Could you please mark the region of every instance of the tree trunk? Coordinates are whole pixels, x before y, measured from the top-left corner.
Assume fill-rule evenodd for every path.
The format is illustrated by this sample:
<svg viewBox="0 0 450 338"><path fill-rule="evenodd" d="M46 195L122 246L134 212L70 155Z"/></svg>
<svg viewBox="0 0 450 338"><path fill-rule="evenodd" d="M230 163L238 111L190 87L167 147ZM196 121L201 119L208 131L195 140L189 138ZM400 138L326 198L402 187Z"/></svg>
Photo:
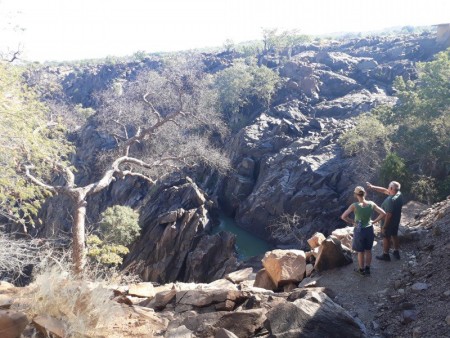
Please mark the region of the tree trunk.
<svg viewBox="0 0 450 338"><path fill-rule="evenodd" d="M74 271L76 275L80 275L83 271L85 263L86 252L85 243L85 227L86 207L87 203L83 197L79 196L76 200L75 206L73 227L72 230L73 234L72 253L72 258L74 266Z"/></svg>

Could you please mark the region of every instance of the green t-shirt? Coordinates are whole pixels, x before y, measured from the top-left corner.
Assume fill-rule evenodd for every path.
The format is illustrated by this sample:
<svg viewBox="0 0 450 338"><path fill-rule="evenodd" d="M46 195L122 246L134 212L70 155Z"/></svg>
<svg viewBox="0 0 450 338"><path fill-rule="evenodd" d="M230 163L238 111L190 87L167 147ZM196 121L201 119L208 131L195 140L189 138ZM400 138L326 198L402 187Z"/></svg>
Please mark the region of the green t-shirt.
<svg viewBox="0 0 450 338"><path fill-rule="evenodd" d="M355 215L355 221L359 226L359 224L364 228L372 225L371 224L370 222L373 208L373 202L368 201L366 206L361 206L360 207L359 202L354 203L355 207L354 213Z"/></svg>
<svg viewBox="0 0 450 338"><path fill-rule="evenodd" d="M402 195L400 191L398 191L395 195L391 195L386 198L382 204L381 207L386 213L390 213L392 214L391 218L390 225L394 226L398 226L400 222L403 203L403 199ZM381 225L384 226L385 219L381 220Z"/></svg>

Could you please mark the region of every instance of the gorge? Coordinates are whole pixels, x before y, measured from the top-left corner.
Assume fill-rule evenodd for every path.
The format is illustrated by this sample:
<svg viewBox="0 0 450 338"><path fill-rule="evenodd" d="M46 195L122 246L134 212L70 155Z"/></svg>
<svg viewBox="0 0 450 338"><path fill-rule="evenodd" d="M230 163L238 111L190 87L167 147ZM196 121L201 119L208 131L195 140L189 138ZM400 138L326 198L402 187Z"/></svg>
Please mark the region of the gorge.
<svg viewBox="0 0 450 338"><path fill-rule="evenodd" d="M131 246L129 255L125 258L124 267L138 273L145 281L164 282L177 281L213 281L236 269L241 264L235 251L236 238L227 232L211 233L215 216L220 211L232 217L238 226L275 246L287 248L305 248L308 237L318 231L327 235L337 228L344 227L338 217L351 199L353 187L373 178L374 173L369 167L363 170L354 165L353 158L345 155L338 141L342 134L353 127L358 116L382 105L394 106L397 99L394 95L393 84L396 77L401 76L405 81L418 79L417 62L431 61L434 55L446 47L437 43L435 33L403 35L317 42L295 46L290 55L271 52L259 54L257 63L277 72L281 79L280 86L271 99L269 107L254 102L249 119L233 130L223 147L231 159L232 170L225 176L208 169L188 170L167 177L154 186L136 177L119 179L107 189L89 198L88 219L94 225L102 211L115 204L127 205L140 212L141 237ZM103 89L134 81L143 70L162 68L164 63L156 57L150 57L138 62L74 66L66 65L41 67L28 73L29 85L44 86L49 83L57 83L61 89L51 98L87 108L97 109L95 96ZM89 118L87 124L73 131L72 136L76 145L76 153L72 161L78 172L78 184L85 184L97 177L102 152L114 150L115 139L99 129ZM50 237L64 231L71 231L71 209L63 197L50 198L38 217L43 220L34 232L42 236ZM208 74L214 74L228 67L244 56L234 52L203 53L199 56ZM274 238L269 230L282 216L296 214L302 217L299 242L288 233L282 238Z"/></svg>

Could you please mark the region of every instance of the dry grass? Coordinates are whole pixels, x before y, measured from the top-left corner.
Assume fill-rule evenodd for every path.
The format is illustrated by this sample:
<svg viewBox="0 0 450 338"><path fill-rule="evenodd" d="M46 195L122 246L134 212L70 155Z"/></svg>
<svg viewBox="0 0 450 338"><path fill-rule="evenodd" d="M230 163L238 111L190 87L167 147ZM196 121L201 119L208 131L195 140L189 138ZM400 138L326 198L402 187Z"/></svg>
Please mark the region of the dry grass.
<svg viewBox="0 0 450 338"><path fill-rule="evenodd" d="M27 267L37 264L39 260L37 252L39 252L42 245L38 240L31 240L17 239L12 235L7 235L1 232L0 233L0 276L3 280L7 280L11 282L14 282L25 274Z"/></svg>
<svg viewBox="0 0 450 338"><path fill-rule="evenodd" d="M88 336L95 337L111 331L110 325L113 320L123 317L121 306L112 300L113 294L111 289L113 285L120 285L140 281L134 275L129 273L125 275L114 268L109 268L102 264L91 263L86 266L84 276L76 278L71 273L70 251L60 246L56 249L55 242L39 240L18 240L0 233L0 275L9 276L11 281L24 275L24 268L33 266L33 281L16 300L12 308L24 312L30 318L40 315L50 316L60 320L64 323L65 337L79 337Z"/></svg>
<svg viewBox="0 0 450 338"><path fill-rule="evenodd" d="M105 288L98 282L91 282L81 279L74 279L71 275L68 269L64 269L61 265L56 264L40 272L35 278L34 282L28 287L28 291L15 307L27 313L28 316L32 318L38 315L47 315L61 320L65 325L65 337L79 337L85 335L97 335L107 323L106 320L120 314L120 307L112 299L112 291Z"/></svg>

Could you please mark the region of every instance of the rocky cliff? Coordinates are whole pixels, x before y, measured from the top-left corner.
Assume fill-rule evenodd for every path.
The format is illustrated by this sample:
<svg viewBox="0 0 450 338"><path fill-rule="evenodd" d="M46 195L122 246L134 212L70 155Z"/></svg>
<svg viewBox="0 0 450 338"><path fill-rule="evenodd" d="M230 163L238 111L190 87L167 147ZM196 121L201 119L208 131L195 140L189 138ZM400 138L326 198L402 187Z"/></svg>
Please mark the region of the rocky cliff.
<svg viewBox="0 0 450 338"><path fill-rule="evenodd" d="M222 181L208 180L208 191L215 191L217 195L210 198L220 201L218 206L234 216L239 225L261 237L274 240L267 229L284 214L298 213L303 219L301 247L313 232L319 231L327 235L342 225L338 217L349 201L353 187L370 178L370 172L362 168L353 168L351 159L344 157L337 141L342 133L353 125L353 118L381 104L394 105L392 84L397 75L411 80L417 77L415 62L430 60L439 49L432 34L378 37L295 46L291 57L272 54L260 55L259 62L277 71L282 79L282 85L276 94L269 109L252 113L256 118L234 134L226 146L234 164L234 171ZM88 217L92 223L97 221L99 213L112 204L128 205L141 211L142 237L133 247L125 265L136 270L147 280L161 281L180 280L200 280L209 281L228 271L236 262L233 253L233 238L226 234L210 236L207 231L211 224L207 199L194 182L175 182L150 189L146 183L136 179L127 179L116 182L107 190L89 200ZM140 69L159 68L159 61L147 60L139 63L102 66L58 67L44 69L40 75L46 78L50 76L61 84L64 98L73 104L81 103L86 107L95 105L93 98L96 91L116 81L131 80ZM97 153L114 147L114 140L101 134L94 125L88 125L74 135L78 147L74 162L80 173L79 183L91 182L98 175ZM57 233L59 229L70 230L70 206L61 199L51 201L41 215L45 225L41 232L47 234ZM231 65L238 54L202 54L204 62L212 73ZM288 236L277 244L294 245L293 239ZM204 181L198 181L199 188L205 188ZM29 81L39 78L35 73Z"/></svg>
<svg viewBox="0 0 450 338"><path fill-rule="evenodd" d="M341 133L351 127L353 118L380 105L394 105L395 99L392 95L392 85L395 78L400 75L405 79L416 79L415 62L429 60L439 49L433 36L419 35L390 38L372 38L332 43L322 46L311 45L298 47L289 61L282 63L272 57L266 57L262 62L278 70L284 81L283 85L269 110L263 113L236 135L229 146L236 170L224 183L221 198L224 207L234 215L238 224L261 237L270 238L267 227L273 224L284 214L297 213L306 220L302 229L305 238L318 230L326 234L341 225L339 216L349 202L350 190L355 186L371 178L370 170L352 167L351 159L345 158L337 142Z"/></svg>
<svg viewBox="0 0 450 338"><path fill-rule="evenodd" d="M124 267L140 274L143 279L157 282L178 281L212 281L219 278L237 267L237 258L234 252L235 238L233 234L222 232L212 235L207 234L213 225L207 209L212 204L192 181L188 179L166 186L162 185L158 189L147 195L142 204L140 222L143 226L140 238L133 246L124 263Z"/></svg>

